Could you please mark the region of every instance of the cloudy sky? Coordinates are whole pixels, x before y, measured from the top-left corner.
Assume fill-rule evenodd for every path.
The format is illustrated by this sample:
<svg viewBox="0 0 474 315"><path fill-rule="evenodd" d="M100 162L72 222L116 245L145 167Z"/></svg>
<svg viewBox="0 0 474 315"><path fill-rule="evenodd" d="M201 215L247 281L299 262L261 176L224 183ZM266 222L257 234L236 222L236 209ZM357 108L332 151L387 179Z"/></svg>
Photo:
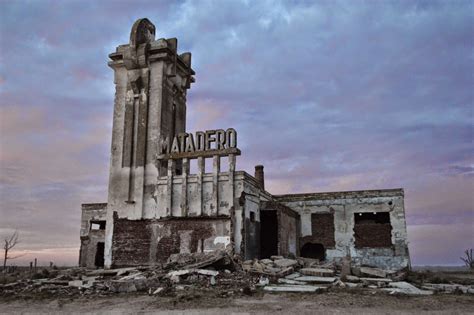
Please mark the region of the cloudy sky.
<svg viewBox="0 0 474 315"><path fill-rule="evenodd" d="M474 5L472 1L176 1L22 1L0 0L0 188L0 236L4 237L18 228L22 240L17 250L27 254L16 263L28 262L37 256L42 263L76 264L78 259L80 204L86 202L106 202L114 88L112 70L107 67L107 56L117 45L127 43L131 26L136 19L147 16L157 27L157 38L178 37L178 50L192 52L196 81L188 95L188 131L233 127L239 131L239 146L244 154L238 159L238 168L253 174L254 164L265 164L266 186L272 194L404 187L410 248L413 264L461 264L459 257L465 249L474 245L474 150L473 141Z"/></svg>

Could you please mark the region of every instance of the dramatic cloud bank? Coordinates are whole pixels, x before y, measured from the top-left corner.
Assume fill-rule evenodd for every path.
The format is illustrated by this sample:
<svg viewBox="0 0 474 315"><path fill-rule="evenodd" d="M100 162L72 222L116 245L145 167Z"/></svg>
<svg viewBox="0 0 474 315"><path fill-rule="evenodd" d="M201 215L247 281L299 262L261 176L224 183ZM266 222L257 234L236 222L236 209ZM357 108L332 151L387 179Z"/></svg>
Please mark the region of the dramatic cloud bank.
<svg viewBox="0 0 474 315"><path fill-rule="evenodd" d="M127 43L131 26L137 18L147 17L157 26L157 37L178 37L180 51L192 51L197 81L190 91L188 101L188 130L235 127L239 133L239 146L243 152L237 167L253 174L253 164L265 164L267 190L275 193L329 191L404 187L412 264L460 264L459 255L474 244L473 74L474 70L473 39L474 4L470 1L305 1L301 2L257 1L5 1L0 3L0 155L0 237L19 229L22 242L17 250L28 254L17 263L27 262L37 256L45 265L52 260L59 264L76 264L78 259L80 204L84 202L106 202L114 87L112 71L106 66L107 56L119 44Z"/></svg>

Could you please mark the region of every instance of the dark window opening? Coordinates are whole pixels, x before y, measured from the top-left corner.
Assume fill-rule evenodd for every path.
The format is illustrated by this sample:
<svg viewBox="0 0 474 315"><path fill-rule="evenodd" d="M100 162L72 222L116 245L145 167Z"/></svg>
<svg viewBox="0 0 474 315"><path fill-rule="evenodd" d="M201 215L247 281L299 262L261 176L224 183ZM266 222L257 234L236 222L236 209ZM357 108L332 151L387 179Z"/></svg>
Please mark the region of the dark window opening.
<svg viewBox="0 0 474 315"><path fill-rule="evenodd" d="M322 244L326 248L335 248L335 236L334 217L334 213L313 213L311 216L311 222L312 234L311 239L303 243L309 242L312 243L318 243Z"/></svg>
<svg viewBox="0 0 474 315"><path fill-rule="evenodd" d="M323 245L319 243L307 243L301 248L300 255L301 257L317 259L321 261L324 261L326 257L326 253L325 249Z"/></svg>
<svg viewBox="0 0 474 315"><path fill-rule="evenodd" d="M267 210L260 212L260 254L261 258L268 258L273 255L278 255L278 222L277 215L276 211Z"/></svg>
<svg viewBox="0 0 474 315"><path fill-rule="evenodd" d="M98 242L97 245L95 259L95 266L98 267L103 267L104 265L104 250L105 246L104 242Z"/></svg>
<svg viewBox="0 0 474 315"><path fill-rule="evenodd" d="M106 222L105 220L103 221L91 221L91 224L90 229L93 230L105 230L106 226Z"/></svg>
<svg viewBox="0 0 474 315"><path fill-rule="evenodd" d="M376 223L379 224L383 224L390 223L390 219L389 214L388 212L367 212L365 213L356 213L355 216L355 223L358 224L368 224L366 223L372 224Z"/></svg>
<svg viewBox="0 0 474 315"><path fill-rule="evenodd" d="M255 212L251 211L250 214L250 220L251 222L255 222Z"/></svg>
<svg viewBox="0 0 474 315"><path fill-rule="evenodd" d="M382 248L391 247L392 245L391 237L392 227L390 223L390 214L387 212L369 212L365 213L354 213L354 230L355 248Z"/></svg>

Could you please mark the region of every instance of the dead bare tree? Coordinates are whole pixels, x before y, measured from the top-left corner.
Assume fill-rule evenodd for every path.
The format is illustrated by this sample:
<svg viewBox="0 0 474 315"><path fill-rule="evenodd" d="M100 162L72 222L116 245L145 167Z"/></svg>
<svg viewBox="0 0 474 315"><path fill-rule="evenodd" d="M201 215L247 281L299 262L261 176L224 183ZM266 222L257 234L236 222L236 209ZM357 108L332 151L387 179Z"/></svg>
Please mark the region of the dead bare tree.
<svg viewBox="0 0 474 315"><path fill-rule="evenodd" d="M6 269L6 265L8 260L16 259L17 258L22 256L24 255L11 256L9 255L9 251L16 246L19 242L18 237L19 239L19 235L18 231L15 231L11 236L4 239L4 257L3 268L4 272Z"/></svg>
<svg viewBox="0 0 474 315"><path fill-rule="evenodd" d="M471 269L474 269L474 263L473 250L472 248L470 249L466 249L464 253L465 253L465 257L460 257L460 258L465 264L465 265Z"/></svg>

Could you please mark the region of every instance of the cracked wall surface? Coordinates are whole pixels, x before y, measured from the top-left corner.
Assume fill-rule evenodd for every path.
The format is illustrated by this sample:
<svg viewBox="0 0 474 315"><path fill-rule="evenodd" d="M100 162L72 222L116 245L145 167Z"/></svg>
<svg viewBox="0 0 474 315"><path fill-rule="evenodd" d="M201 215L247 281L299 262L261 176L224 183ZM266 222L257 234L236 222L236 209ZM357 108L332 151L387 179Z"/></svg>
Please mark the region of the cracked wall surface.
<svg viewBox="0 0 474 315"><path fill-rule="evenodd" d="M301 217L301 237L302 243L310 241L319 232L312 230L319 225L312 224L312 215L334 213L334 234L335 246L326 250L326 259L339 260L346 256L350 257L355 264L376 266L384 268L400 269L409 266L410 262L408 252L408 246L404 204L404 193L402 189L359 191L326 193L296 194L275 196L276 200L297 211ZM370 245L370 247L356 246L354 233L355 221L354 216L358 213L376 213L385 212L389 214L391 230L390 237L390 244L384 247L376 246L370 244L358 244L361 245ZM374 239L378 234L371 234Z"/></svg>

